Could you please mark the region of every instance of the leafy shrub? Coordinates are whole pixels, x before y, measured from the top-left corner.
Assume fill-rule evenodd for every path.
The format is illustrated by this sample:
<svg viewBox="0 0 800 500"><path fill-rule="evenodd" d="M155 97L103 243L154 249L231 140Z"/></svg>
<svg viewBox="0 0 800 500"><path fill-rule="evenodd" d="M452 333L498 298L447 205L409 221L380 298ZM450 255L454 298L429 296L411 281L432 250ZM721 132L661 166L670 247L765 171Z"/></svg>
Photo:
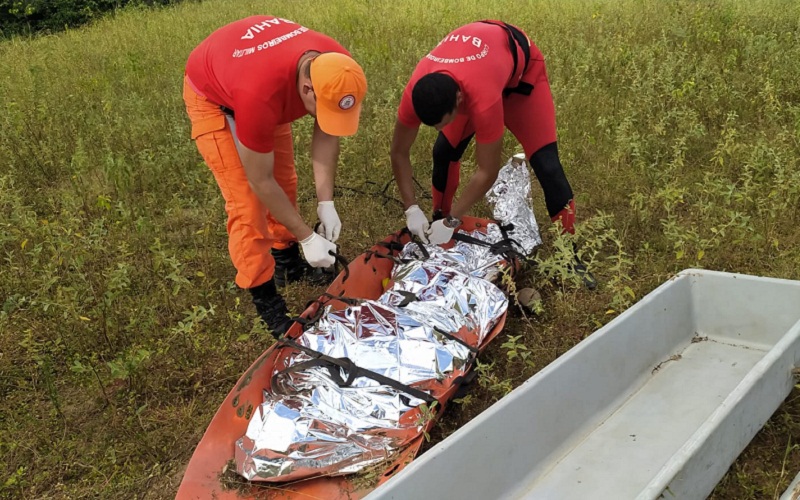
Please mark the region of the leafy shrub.
<svg viewBox="0 0 800 500"><path fill-rule="evenodd" d="M82 0L78 1L70 0L0 0L0 35L6 37L16 34L31 34L51 31L59 31L68 28L73 28L87 23L109 12L129 5L146 6L154 6L175 4L182 0Z"/></svg>

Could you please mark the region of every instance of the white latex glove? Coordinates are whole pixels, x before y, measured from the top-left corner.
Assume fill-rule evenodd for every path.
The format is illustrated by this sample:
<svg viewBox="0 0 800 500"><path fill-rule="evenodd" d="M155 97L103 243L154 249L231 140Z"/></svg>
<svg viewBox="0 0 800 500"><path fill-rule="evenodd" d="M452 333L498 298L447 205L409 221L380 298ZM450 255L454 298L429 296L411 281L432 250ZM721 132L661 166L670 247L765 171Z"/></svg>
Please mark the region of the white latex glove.
<svg viewBox="0 0 800 500"><path fill-rule="evenodd" d="M427 233L429 232L430 226L427 218L418 205L411 205L405 212L408 228L411 233L419 237L424 243L428 243Z"/></svg>
<svg viewBox="0 0 800 500"><path fill-rule="evenodd" d="M331 251L336 252L336 245L314 232L312 232L310 236L300 241L306 261L313 267L328 267L334 264L336 258L328 252Z"/></svg>
<svg viewBox="0 0 800 500"><path fill-rule="evenodd" d="M333 201L322 201L318 203L317 212L320 221L320 225L318 229L320 235L331 242L335 242L339 237L342 225Z"/></svg>
<svg viewBox="0 0 800 500"><path fill-rule="evenodd" d="M443 218L432 223L428 232L428 235L430 243L438 245L449 242L452 238L454 232L454 228L450 228L445 225L445 221Z"/></svg>

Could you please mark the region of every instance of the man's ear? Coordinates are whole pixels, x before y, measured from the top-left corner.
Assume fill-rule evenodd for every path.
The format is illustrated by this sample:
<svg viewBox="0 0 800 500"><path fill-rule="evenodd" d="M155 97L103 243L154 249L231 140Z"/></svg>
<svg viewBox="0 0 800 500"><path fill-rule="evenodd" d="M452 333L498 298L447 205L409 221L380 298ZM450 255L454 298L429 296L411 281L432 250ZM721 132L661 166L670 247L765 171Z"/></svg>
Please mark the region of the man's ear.
<svg viewBox="0 0 800 500"><path fill-rule="evenodd" d="M313 91L313 86L309 83L304 83L302 86L302 91L304 95L306 95L310 92Z"/></svg>
<svg viewBox="0 0 800 500"><path fill-rule="evenodd" d="M462 101L462 93L459 89L457 92L456 107L458 107L461 105Z"/></svg>

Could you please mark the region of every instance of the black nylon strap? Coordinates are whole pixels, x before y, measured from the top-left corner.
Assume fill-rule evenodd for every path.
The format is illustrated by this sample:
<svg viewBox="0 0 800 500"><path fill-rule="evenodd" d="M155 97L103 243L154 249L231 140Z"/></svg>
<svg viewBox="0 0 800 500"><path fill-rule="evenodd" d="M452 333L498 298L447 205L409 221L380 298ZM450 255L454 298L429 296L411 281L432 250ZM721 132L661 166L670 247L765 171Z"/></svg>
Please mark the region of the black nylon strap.
<svg viewBox="0 0 800 500"><path fill-rule="evenodd" d="M403 249L403 245L395 240L389 243L383 242L378 243L377 245L388 249L390 253L385 254L370 250L366 251L367 260L372 257L386 258L391 260L397 264L402 264L411 262L411 259L402 259L394 255ZM417 236L412 235L412 242L416 245L423 256L423 260L429 259L430 255L424 245Z"/></svg>
<svg viewBox="0 0 800 500"><path fill-rule="evenodd" d="M382 241L377 243L376 245L386 248L392 252L398 252L403 249L403 245L399 242L395 240L390 240L392 241L386 242Z"/></svg>
<svg viewBox="0 0 800 500"><path fill-rule="evenodd" d="M332 301L338 301L346 304L350 306L355 306L359 305L364 302L364 300L346 296L342 295L336 295L326 292L322 292L321 296L330 299L324 302L320 302L321 305L324 305Z"/></svg>
<svg viewBox="0 0 800 500"><path fill-rule="evenodd" d="M358 376L368 377L382 384L390 386L415 398L423 400L429 405L438 400L427 393L409 386L398 381L358 366L348 358L335 358L303 346L286 337L278 341L278 347L289 347L294 348L312 357L312 359L287 368L273 375L273 385L279 375L285 372L288 373L312 366L321 366L326 367L334 380L340 387L349 387ZM333 375L334 370L333 366L344 369L347 374L347 379L342 379L340 374ZM293 370L293 366L299 367Z"/></svg>
<svg viewBox="0 0 800 500"><path fill-rule="evenodd" d="M501 21L483 20L481 23L489 24L501 27L505 30L508 36L509 49L512 55L513 63L512 78L517 74L518 62L517 46L521 49L525 59L523 68L520 74L520 80L516 86L504 89L503 95L507 96L512 93L518 93L524 95L530 95L534 87L531 83L521 81L522 76L527 69L530 58L530 46L527 37L519 30L513 26Z"/></svg>
<svg viewBox="0 0 800 500"><path fill-rule="evenodd" d="M344 270L344 275L342 279L342 284L349 279L350 275L349 264L348 260L342 255L335 251L329 250L330 255L334 256L335 262L342 266L343 272Z"/></svg>
<svg viewBox="0 0 800 500"><path fill-rule="evenodd" d="M398 307L405 307L410 303L419 301L419 297L415 294L411 292L402 290L394 290L394 294L395 293L403 297L403 299L400 303L395 306Z"/></svg>
<svg viewBox="0 0 800 500"><path fill-rule="evenodd" d="M450 333L444 331L434 327L434 331L455 342L465 347L469 350L474 354L477 354L479 351L479 349L470 345L466 342L460 338Z"/></svg>
<svg viewBox="0 0 800 500"><path fill-rule="evenodd" d="M425 247L424 243L415 235L412 239L412 240L417 246L421 253L423 254L424 260L428 260L430 258L430 254L429 253Z"/></svg>
<svg viewBox="0 0 800 500"><path fill-rule="evenodd" d="M514 226L513 223L510 223L505 225L499 224L498 225L498 226L504 238L510 240L515 241L510 237L509 233L514 230Z"/></svg>
<svg viewBox="0 0 800 500"><path fill-rule="evenodd" d="M365 256L365 262L369 261L373 257L381 258L385 258L391 260L397 264L402 264L410 261L408 260L401 259L390 253L386 253L386 254L370 250L365 251L366 258Z"/></svg>
<svg viewBox="0 0 800 500"><path fill-rule="evenodd" d="M453 240L485 247L490 249L493 254L505 256L508 260L512 260L518 257L522 257L520 253L516 250L516 247L521 247L517 241L507 237L494 243L489 243L466 234L457 232L452 235Z"/></svg>
<svg viewBox="0 0 800 500"><path fill-rule="evenodd" d="M329 255L333 256L335 260L334 265L338 264L341 265L344 272L345 273L341 283L343 283L348 279L350 275L349 268L349 261L342 255L332 250L329 250ZM318 230L322 224L321 221L317 221L314 227L313 232L319 234ZM231 116L233 116L232 111L230 112Z"/></svg>
<svg viewBox="0 0 800 500"><path fill-rule="evenodd" d="M306 309L316 302L320 306L315 314L306 318L300 317L291 318L292 320L299 323L305 327L306 326L316 323L324 314L324 306L333 301L338 301L350 306L357 306L364 302L363 300L345 296L343 295L334 295L325 291L320 296L329 299L324 301L320 298L306 302Z"/></svg>
<svg viewBox="0 0 800 500"><path fill-rule="evenodd" d="M498 254L503 252L505 248L509 247L516 242L510 238L505 238L494 243L490 243L479 239L464 233L454 233L452 237L453 240L460 241L465 243L472 244L489 248L492 253Z"/></svg>

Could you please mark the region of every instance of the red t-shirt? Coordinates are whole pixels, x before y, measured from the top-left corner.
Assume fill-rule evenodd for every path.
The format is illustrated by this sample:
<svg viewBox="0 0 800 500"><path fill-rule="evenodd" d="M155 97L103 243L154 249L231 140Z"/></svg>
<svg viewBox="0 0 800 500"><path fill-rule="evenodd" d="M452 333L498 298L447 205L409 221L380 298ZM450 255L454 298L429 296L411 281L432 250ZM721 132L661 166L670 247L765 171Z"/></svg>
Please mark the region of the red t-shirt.
<svg viewBox="0 0 800 500"><path fill-rule="evenodd" d="M291 122L307 114L296 88L297 64L301 56L308 51L350 53L330 37L313 31L292 21L272 16L253 16L229 24L215 31L191 52L185 71L196 90L213 102L235 111L236 133L241 144L255 151L265 153L274 150L274 131L278 125Z"/></svg>
<svg viewBox="0 0 800 500"><path fill-rule="evenodd" d="M502 99L502 92L509 82L513 68L513 59L510 51L507 32L500 26L477 22L460 27L449 34L427 55L418 63L404 91L398 111L398 118L401 123L412 128L418 127L421 122L414 111L411 96L414 85L421 77L434 72L440 72L451 76L457 83L462 93L462 103L458 110L458 115L467 114L475 131L476 142L491 143L501 138L504 131L504 121Z"/></svg>

